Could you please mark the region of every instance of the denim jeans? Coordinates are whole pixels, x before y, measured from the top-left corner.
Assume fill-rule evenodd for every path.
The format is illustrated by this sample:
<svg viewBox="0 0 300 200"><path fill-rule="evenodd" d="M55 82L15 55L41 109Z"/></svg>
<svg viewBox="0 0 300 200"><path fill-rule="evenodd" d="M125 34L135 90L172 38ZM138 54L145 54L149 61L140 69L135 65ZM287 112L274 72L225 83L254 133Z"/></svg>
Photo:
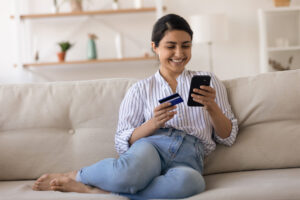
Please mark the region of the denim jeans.
<svg viewBox="0 0 300 200"><path fill-rule="evenodd" d="M125 196L131 199L170 199L183 198L197 194L205 190L205 183L202 176L203 166L203 159L204 153L202 143L195 137L178 130L165 128L157 130L154 135L140 139L133 144L127 152L121 155L118 159L112 158L105 159L93 165L81 169L77 175L77 181L115 193Z"/></svg>

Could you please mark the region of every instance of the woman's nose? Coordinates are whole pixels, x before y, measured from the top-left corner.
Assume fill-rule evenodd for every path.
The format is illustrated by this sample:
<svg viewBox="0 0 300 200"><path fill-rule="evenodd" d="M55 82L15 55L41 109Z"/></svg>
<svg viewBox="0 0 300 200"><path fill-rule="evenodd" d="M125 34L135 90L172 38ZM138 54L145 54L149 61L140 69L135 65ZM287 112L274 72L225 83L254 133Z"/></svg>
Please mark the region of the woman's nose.
<svg viewBox="0 0 300 200"><path fill-rule="evenodd" d="M175 56L178 56L179 57L183 55L183 49L181 47L177 47L179 48L176 48L175 52Z"/></svg>

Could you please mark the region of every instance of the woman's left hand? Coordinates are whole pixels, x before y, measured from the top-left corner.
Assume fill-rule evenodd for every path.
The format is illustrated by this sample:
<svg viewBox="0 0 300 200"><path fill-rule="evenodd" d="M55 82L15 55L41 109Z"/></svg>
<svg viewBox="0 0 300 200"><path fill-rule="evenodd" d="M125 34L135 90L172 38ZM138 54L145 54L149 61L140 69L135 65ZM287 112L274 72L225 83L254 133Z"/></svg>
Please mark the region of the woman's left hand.
<svg viewBox="0 0 300 200"><path fill-rule="evenodd" d="M216 92L215 89L209 86L201 86L200 89L194 89L192 95L191 95L194 101L199 103L203 104L205 109L208 110L208 111L213 109L217 105L215 101L216 96Z"/></svg>

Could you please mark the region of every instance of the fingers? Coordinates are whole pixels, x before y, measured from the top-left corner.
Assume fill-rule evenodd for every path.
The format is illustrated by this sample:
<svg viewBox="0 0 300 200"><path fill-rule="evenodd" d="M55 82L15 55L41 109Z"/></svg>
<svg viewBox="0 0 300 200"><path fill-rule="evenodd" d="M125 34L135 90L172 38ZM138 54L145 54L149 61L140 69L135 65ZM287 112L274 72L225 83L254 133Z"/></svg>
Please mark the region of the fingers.
<svg viewBox="0 0 300 200"><path fill-rule="evenodd" d="M194 90L193 88L193 92L197 94L212 98L215 98L216 92L214 88L207 86L201 86L200 89L195 88Z"/></svg>
<svg viewBox="0 0 300 200"><path fill-rule="evenodd" d="M177 108L174 104L174 106L171 106L171 103L167 102L162 104L161 104L154 109L154 121L156 125L156 127L160 127L164 126L165 123L174 117L174 116L177 112L173 110Z"/></svg>
<svg viewBox="0 0 300 200"><path fill-rule="evenodd" d="M169 119L170 115L172 118L176 113L176 111L171 111L177 108L174 104L174 106L169 106L172 104L170 103L164 103L164 105L162 104L157 107L156 108L154 111L154 117L159 121L164 121L165 119Z"/></svg>
<svg viewBox="0 0 300 200"><path fill-rule="evenodd" d="M193 101L203 104L205 106L209 104L213 103L215 98L213 97L208 97L200 95L195 94L191 94L191 95L193 99Z"/></svg>
<svg viewBox="0 0 300 200"><path fill-rule="evenodd" d="M164 108L159 110L155 109L154 112L154 116L157 117L168 112L177 108L175 105L174 106L162 107Z"/></svg>
<svg viewBox="0 0 300 200"><path fill-rule="evenodd" d="M198 95L194 94L191 94L191 95L193 99L193 101L200 103L204 105L205 105L205 99L207 99L203 96Z"/></svg>
<svg viewBox="0 0 300 200"><path fill-rule="evenodd" d="M216 97L216 93L215 89L209 86L201 86L200 89L193 89L193 92L195 92L191 95L194 101L203 104L205 106L210 105L208 104L213 103Z"/></svg>
<svg viewBox="0 0 300 200"><path fill-rule="evenodd" d="M160 123L164 123L174 117L174 115L178 112L175 111L171 111L173 112L167 112L157 117L158 122Z"/></svg>
<svg viewBox="0 0 300 200"><path fill-rule="evenodd" d="M159 111L169 107L172 105L170 102L167 102L163 103L156 107L154 111Z"/></svg>

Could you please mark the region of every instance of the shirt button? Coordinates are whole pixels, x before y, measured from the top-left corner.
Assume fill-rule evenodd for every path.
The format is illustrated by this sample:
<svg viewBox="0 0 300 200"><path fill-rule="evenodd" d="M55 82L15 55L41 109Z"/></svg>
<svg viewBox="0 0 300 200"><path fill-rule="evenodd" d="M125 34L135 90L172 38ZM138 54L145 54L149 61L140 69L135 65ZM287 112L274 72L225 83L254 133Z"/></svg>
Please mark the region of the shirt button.
<svg viewBox="0 0 300 200"><path fill-rule="evenodd" d="M74 134L75 132L75 130L73 129L71 129L67 132L70 134Z"/></svg>

